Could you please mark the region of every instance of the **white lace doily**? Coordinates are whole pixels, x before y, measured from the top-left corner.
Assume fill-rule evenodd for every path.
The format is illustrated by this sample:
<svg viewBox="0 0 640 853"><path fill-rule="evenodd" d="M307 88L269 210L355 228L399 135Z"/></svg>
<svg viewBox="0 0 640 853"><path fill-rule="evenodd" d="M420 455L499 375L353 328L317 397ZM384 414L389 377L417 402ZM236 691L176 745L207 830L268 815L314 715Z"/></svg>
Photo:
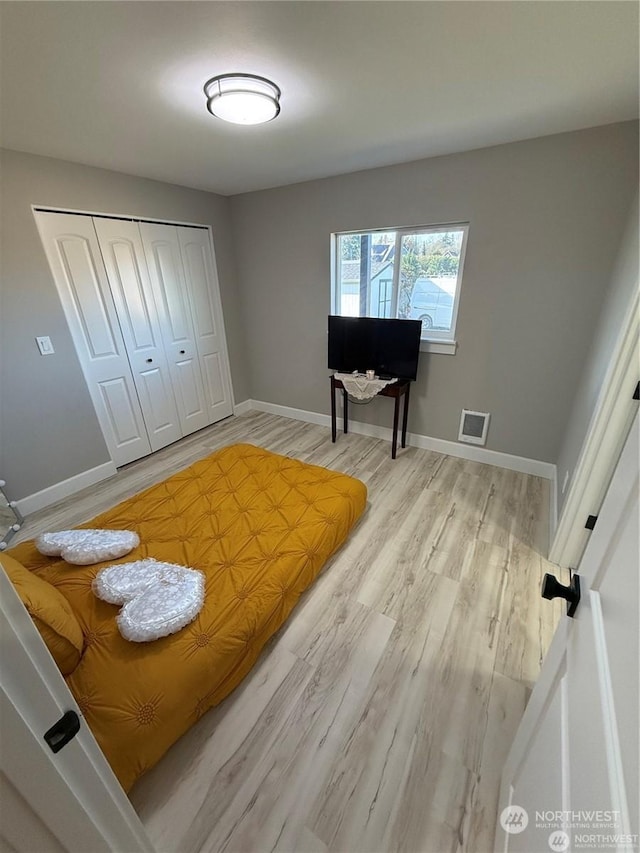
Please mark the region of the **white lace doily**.
<svg viewBox="0 0 640 853"><path fill-rule="evenodd" d="M348 394L356 399L363 400L371 399L387 386L396 382L396 379L378 379L380 378L368 379L364 374L355 374L335 373L335 378L341 381Z"/></svg>

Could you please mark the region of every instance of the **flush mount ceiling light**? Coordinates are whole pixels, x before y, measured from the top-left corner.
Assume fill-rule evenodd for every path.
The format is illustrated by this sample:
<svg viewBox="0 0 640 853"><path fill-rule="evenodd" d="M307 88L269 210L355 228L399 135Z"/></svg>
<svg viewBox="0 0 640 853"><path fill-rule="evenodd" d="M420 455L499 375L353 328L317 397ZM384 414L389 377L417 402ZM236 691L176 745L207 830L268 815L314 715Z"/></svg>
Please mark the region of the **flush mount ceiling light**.
<svg viewBox="0 0 640 853"><path fill-rule="evenodd" d="M254 75L234 73L221 75L211 78L204 86L204 91L207 97L207 108L211 114L226 121L238 124L249 125L267 122L279 115L281 91L277 85L265 78Z"/></svg>

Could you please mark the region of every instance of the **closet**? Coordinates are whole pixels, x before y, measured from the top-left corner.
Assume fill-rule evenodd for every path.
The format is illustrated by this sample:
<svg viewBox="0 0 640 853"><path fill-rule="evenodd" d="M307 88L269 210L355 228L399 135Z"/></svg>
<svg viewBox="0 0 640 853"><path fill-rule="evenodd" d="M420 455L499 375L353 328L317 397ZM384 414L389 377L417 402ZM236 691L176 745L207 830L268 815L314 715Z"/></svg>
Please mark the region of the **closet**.
<svg viewBox="0 0 640 853"><path fill-rule="evenodd" d="M38 227L90 393L113 461L120 467L233 413L229 367L217 275L208 228L44 211L35 212Z"/></svg>

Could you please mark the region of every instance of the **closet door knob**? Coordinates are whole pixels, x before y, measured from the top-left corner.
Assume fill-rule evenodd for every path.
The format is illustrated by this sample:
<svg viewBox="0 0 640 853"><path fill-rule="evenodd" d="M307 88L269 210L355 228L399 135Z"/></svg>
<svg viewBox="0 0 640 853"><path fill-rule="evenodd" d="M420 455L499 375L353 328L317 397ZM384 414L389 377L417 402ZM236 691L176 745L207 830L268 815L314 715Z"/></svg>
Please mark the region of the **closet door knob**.
<svg viewBox="0 0 640 853"><path fill-rule="evenodd" d="M185 350L183 348L181 351L180 349L180 354L185 354Z"/></svg>
<svg viewBox="0 0 640 853"><path fill-rule="evenodd" d="M146 361L148 363L152 363L153 359L151 358L147 358Z"/></svg>

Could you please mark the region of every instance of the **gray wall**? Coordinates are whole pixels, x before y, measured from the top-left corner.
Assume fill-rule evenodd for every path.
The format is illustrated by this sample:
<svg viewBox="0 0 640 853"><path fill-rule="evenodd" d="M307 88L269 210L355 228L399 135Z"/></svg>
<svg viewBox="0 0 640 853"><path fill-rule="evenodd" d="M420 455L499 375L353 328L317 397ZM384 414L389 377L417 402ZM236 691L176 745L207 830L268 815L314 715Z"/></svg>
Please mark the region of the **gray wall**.
<svg viewBox="0 0 640 853"><path fill-rule="evenodd" d="M330 234L335 231L467 221L471 222L457 332L458 355L422 354L411 406L410 431L456 441L461 407L492 412L488 448L555 463L568 420L573 396L604 298L625 218L637 185L638 122L629 122L372 170L233 197L231 205L238 277L246 321L251 396L256 399L323 413L329 412L328 372L326 368L326 318L330 308ZM353 413L356 418L390 426L389 400L379 399Z"/></svg>
<svg viewBox="0 0 640 853"><path fill-rule="evenodd" d="M632 299L638 289L639 273L639 222L638 199L636 195L620 245L604 304L575 394L569 419L557 462L558 492L558 512L562 510L568 491L569 483L563 495L562 486L566 471L572 477L610 362L614 346L619 336Z"/></svg>
<svg viewBox="0 0 640 853"><path fill-rule="evenodd" d="M2 151L0 160L2 199L0 210L1 251L0 262L0 474L7 482L7 493L16 500L110 460L92 405L29 205L33 204L210 224L213 230L235 397L239 401L249 397L244 340L231 246L229 200L217 195L67 162L11 151ZM40 357L34 339L36 335L50 335L55 349L55 356Z"/></svg>
<svg viewBox="0 0 640 853"><path fill-rule="evenodd" d="M236 401L252 398L323 413L330 411L326 361L326 318L330 305L329 245L331 231L463 221L471 223L458 328L458 355L422 355L412 400L411 431L455 441L461 407L492 412L488 448L551 462L560 459L560 473L574 464L602 372L602 360L630 279L623 271L611 278L617 250L638 182L636 121L341 176L227 199L218 195L13 151L0 152L2 203L0 210L0 472L12 497L21 498L109 460L29 205L33 204L208 223L213 227ZM377 400L353 414L360 419L390 425L389 400ZM57 354L44 358L37 353L34 337L43 334L51 336ZM606 309L593 350L589 350L602 309ZM580 382L588 391L575 397Z"/></svg>

